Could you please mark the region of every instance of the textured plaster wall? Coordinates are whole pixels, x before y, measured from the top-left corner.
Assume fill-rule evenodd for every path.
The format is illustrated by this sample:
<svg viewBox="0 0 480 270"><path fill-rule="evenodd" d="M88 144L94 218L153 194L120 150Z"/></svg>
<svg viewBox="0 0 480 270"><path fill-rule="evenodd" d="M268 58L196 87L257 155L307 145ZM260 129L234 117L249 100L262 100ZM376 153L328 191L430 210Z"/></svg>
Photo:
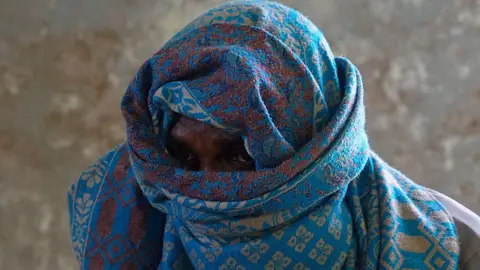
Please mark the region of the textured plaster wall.
<svg viewBox="0 0 480 270"><path fill-rule="evenodd" d="M140 64L159 48L161 44L195 16L222 0L193 0L0 0L0 269L76 269L68 238L65 193L67 187L89 163L110 147L124 139L123 124L118 104L123 90ZM295 1L282 1L302 11L323 29L336 53L347 56L359 66L365 80L368 111L368 126L372 147L389 162L420 183L441 191L455 198L480 214L480 0L307 0Z"/></svg>

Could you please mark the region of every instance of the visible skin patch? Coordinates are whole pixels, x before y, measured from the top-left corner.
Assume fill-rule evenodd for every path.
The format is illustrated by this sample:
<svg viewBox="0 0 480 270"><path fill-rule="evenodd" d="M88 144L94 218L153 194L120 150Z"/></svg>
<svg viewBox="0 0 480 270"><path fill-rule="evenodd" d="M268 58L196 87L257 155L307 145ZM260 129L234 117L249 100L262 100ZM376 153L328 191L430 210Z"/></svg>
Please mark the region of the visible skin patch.
<svg viewBox="0 0 480 270"><path fill-rule="evenodd" d="M223 130L219 129L193 119L182 117L175 125L172 130L168 146L169 151L173 157L177 159L190 170L200 170L214 172L244 171L255 170L254 162L247 152L241 137L229 134Z"/></svg>

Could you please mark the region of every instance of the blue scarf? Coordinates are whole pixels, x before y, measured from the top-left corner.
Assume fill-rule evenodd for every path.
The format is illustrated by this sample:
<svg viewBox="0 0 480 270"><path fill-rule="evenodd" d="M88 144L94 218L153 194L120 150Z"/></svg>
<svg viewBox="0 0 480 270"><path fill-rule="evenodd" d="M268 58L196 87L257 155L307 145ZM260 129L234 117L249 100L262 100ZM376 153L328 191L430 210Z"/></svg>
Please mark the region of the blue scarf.
<svg viewBox="0 0 480 270"><path fill-rule="evenodd" d="M334 57L324 36L305 16L283 5L266 1L243 1L226 4L211 10L195 20L176 35L151 58L144 63L127 89L121 106L127 127L127 141L110 152L85 171L69 192L73 248L83 269L379 269L457 269L459 246L454 224L445 209L425 190L388 165L370 150L365 130L364 93L361 76L357 68L347 59ZM242 137L248 152L255 161L257 170L223 173L187 171L165 150L170 131L177 115L188 116Z"/></svg>

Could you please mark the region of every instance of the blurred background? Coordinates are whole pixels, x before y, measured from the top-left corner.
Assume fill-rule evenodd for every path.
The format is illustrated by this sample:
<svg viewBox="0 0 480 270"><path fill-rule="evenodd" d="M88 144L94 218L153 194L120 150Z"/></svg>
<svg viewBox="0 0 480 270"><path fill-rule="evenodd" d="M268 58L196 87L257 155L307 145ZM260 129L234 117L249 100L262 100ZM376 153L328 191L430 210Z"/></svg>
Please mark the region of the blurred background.
<svg viewBox="0 0 480 270"><path fill-rule="evenodd" d="M70 248L66 207L66 189L84 168L109 148L124 140L124 127L119 105L123 91L141 63L148 58L170 37L193 18L209 8L225 1L214 0L0 0L0 269L78 269ZM305 0L281 1L300 10L324 31L336 54L347 56L359 67L364 77L367 100L369 134L372 146L382 157L416 181L451 196L480 214L480 0Z"/></svg>

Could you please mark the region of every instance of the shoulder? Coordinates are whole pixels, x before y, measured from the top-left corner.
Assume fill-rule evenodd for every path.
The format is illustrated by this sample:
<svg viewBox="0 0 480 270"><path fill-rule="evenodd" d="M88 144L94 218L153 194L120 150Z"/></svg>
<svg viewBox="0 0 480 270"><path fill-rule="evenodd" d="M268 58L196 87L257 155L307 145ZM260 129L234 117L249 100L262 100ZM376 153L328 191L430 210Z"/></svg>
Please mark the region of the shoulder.
<svg viewBox="0 0 480 270"><path fill-rule="evenodd" d="M462 269L478 269L478 265L480 264L480 217L470 210L451 198L439 192L429 189L431 193L446 209L449 212L453 219L457 228L457 232L460 243L460 261Z"/></svg>
<svg viewBox="0 0 480 270"><path fill-rule="evenodd" d="M78 260L82 261L85 245L91 214L95 204L97 196L101 189L103 182L111 163L118 154L124 147L120 145L110 151L100 158L81 173L78 179L73 182L70 187L67 194L68 200L70 231L70 235L74 252Z"/></svg>

